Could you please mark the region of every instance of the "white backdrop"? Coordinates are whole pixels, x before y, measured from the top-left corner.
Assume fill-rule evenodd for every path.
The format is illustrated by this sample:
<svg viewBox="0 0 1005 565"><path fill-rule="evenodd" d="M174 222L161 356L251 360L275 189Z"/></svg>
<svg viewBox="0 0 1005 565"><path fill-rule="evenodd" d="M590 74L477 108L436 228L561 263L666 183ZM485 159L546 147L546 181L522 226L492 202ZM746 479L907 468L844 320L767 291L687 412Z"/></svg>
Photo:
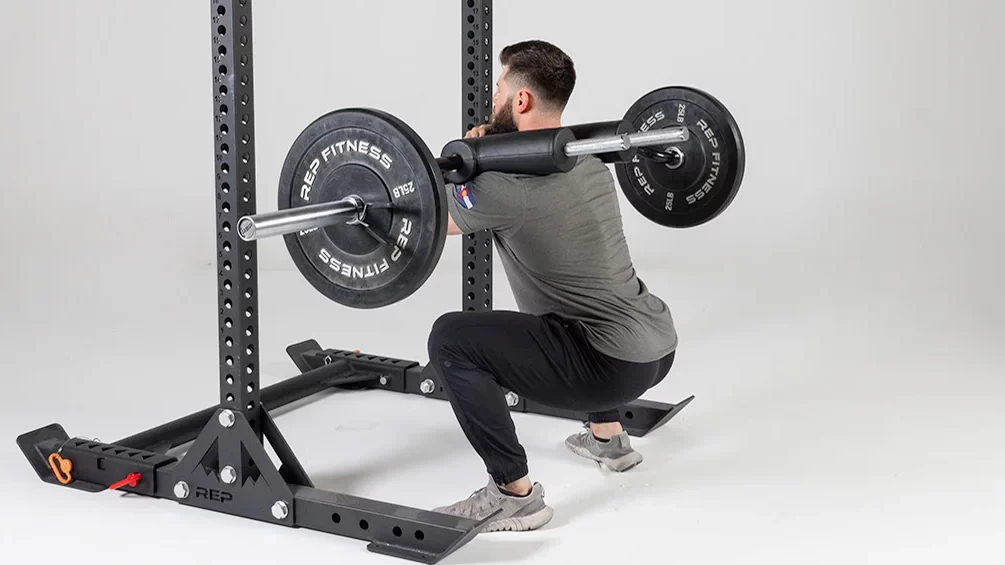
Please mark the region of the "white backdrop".
<svg viewBox="0 0 1005 565"><path fill-rule="evenodd" d="M828 265L859 282L896 281L896 286L971 295L1002 280L991 257L1003 229L993 221L1004 199L995 178L998 127L1001 123L1001 26L992 1L955 6L943 3L869 2L842 3L778 2L756 4L716 1L676 8L661 2L632 2L629 13L615 18L606 3L550 3L513 1L497 7L495 47L526 38L545 37L566 49L576 61L581 80L567 114L568 122L617 117L641 94L663 84L689 84L711 91L728 105L742 127L749 154L744 190L722 221L696 231L668 233L629 213L626 220L638 260L661 263L751 261L763 268L790 270L805 261ZM204 266L213 260L211 209L212 137L209 34L205 2L143 3L104 0L98 4L5 2L3 23L3 137L5 208L17 210L3 226L5 238L31 239L35 245L4 247L5 264L29 268L49 263L57 274L76 258L122 256L134 264L178 268ZM302 128L318 115L340 106L367 105L389 110L413 125L435 151L459 133L459 22L454 1L262 2L255 9L255 64L260 202L269 206L285 151ZM264 268L290 268L280 245L265 245ZM61 261L38 261L57 244ZM34 269L13 269L23 281Z"/></svg>
<svg viewBox="0 0 1005 565"><path fill-rule="evenodd" d="M581 77L567 114L568 123L618 117L640 95L663 84L687 84L709 90L731 108L745 135L749 160L743 189L730 210L715 223L694 230L667 232L627 209L626 228L641 270L652 264L683 272L701 265L728 265L742 281L751 276L769 278L780 287L812 285L830 292L877 295L915 302L921 310L947 308L973 322L990 326L1003 313L998 245L1005 230L997 220L1005 200L996 171L1002 120L1001 6L990 0L955 5L939 2L703 2L677 6L660 2L629 2L620 15L606 2L548 3L511 0L496 7L495 47L534 36L551 40L571 53ZM202 1L142 3L106 0L96 3L6 1L2 21L2 143L5 222L3 254L5 297L44 284L53 291L69 274L77 292L99 292L96 287L158 283L169 290L174 271L207 267L214 261L212 113L207 8ZM284 154L300 130L318 115L340 106L365 105L389 110L413 125L434 151L459 134L459 19L454 1L323 2L257 3L254 19L259 201L263 210L275 206L274 191ZM261 269L292 269L279 239L261 244ZM448 247L445 266L460 260Z"/></svg>
<svg viewBox="0 0 1005 565"><path fill-rule="evenodd" d="M1005 80L1005 5L995 0L965 0L959 3L907 0L631 2L496 0L494 46L537 37L557 43L574 58L580 78L565 119L570 123L619 118L639 96L661 85L684 84L710 91L730 108L743 131L748 159L743 187L729 210L712 223L690 230L668 230L649 223L622 199L627 235L641 276L673 308L683 341L678 371L661 401L699 394L680 433L738 438L775 463L763 475L780 482L778 465L828 458L809 451L839 437L862 458L906 457L916 469L931 448L947 457L926 478L932 491L986 479L968 500L1003 499L1003 458L985 460L993 445L1005 444L999 404L1003 395L1005 188L1000 174ZM0 270L0 377L18 402L3 413L3 435L15 488L38 482L13 446L13 435L55 420L73 420L71 434L121 436L206 405L216 398L214 163L209 2L55 1L4 0L0 5ZM286 151L302 128L319 115L341 106L372 106L398 115L424 137L434 153L460 133L460 21L456 0L258 1L254 14L259 211L274 209L276 183ZM291 374L282 347L312 335L331 347L354 347L425 362L425 334L438 313L459 307L460 248L450 239L434 278L410 299L378 312L353 311L329 303L299 278L279 238L260 242L263 381ZM513 306L501 271L496 272L497 308ZM779 439L794 427L812 431L812 439ZM749 459L721 463L757 473ZM945 555L958 557L962 546L945 545ZM973 523L991 525L1001 512ZM761 446L753 436L777 438Z"/></svg>

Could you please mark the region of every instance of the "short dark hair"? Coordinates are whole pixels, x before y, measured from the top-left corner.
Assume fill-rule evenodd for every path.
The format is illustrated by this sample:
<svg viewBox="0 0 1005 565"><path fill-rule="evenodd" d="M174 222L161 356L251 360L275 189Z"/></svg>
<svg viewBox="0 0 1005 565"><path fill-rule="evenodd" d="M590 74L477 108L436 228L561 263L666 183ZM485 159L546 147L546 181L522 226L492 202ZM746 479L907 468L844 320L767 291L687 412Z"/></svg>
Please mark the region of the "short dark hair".
<svg viewBox="0 0 1005 565"><path fill-rule="evenodd" d="M534 91L542 98L546 105L557 111L564 109L574 89L576 81L576 73L574 63L568 55L556 46L542 40L529 40L507 46L500 52L500 64L509 67L509 79Z"/></svg>

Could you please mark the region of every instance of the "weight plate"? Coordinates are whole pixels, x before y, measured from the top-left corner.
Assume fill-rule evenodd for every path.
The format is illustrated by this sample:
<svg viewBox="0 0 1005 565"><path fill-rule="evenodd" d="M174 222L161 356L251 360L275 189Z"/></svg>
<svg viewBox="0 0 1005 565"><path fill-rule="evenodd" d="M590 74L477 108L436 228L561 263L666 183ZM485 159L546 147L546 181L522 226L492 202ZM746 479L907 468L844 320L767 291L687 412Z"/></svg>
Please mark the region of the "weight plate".
<svg viewBox="0 0 1005 565"><path fill-rule="evenodd" d="M335 111L318 118L300 134L288 152L281 174L278 205L280 210L335 201L356 195L368 205L360 223L355 215L330 226L284 235L286 246L297 268L314 288L333 301L350 307L365 309L382 307L407 298L425 283L439 261L446 238L447 211L442 174L427 146L410 127L390 114L378 110L353 108Z"/></svg>
<svg viewBox="0 0 1005 565"><path fill-rule="evenodd" d="M700 225L716 217L726 209L737 194L744 172L745 150L739 126L724 105L705 92L688 87L663 87L648 93L631 106L624 118L638 131L675 126L686 126L691 134L688 141L666 147L639 148L633 159L615 166L620 187L632 206L650 220L667 227L684 228Z"/></svg>

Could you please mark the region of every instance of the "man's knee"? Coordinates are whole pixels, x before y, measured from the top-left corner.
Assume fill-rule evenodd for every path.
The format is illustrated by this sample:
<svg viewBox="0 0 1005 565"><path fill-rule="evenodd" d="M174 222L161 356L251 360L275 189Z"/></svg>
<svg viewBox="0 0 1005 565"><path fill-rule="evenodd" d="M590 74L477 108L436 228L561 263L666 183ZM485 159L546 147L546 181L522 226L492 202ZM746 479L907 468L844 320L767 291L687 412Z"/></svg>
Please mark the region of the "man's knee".
<svg viewBox="0 0 1005 565"><path fill-rule="evenodd" d="M427 342L427 353L432 364L437 362L443 349L450 346L462 332L461 325L463 322L464 312L450 312L440 316L434 323L429 334Z"/></svg>

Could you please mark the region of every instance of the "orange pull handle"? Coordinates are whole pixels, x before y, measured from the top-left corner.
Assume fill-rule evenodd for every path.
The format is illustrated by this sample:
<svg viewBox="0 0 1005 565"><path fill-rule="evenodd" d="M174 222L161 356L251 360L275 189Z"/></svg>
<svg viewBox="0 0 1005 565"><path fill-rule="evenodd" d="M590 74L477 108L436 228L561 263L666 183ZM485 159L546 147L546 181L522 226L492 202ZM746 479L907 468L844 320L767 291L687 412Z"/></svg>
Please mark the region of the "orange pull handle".
<svg viewBox="0 0 1005 565"><path fill-rule="evenodd" d="M73 480L71 473L73 466L71 461L62 457L58 452L54 452L48 457L48 461L53 472L58 481L65 486Z"/></svg>

